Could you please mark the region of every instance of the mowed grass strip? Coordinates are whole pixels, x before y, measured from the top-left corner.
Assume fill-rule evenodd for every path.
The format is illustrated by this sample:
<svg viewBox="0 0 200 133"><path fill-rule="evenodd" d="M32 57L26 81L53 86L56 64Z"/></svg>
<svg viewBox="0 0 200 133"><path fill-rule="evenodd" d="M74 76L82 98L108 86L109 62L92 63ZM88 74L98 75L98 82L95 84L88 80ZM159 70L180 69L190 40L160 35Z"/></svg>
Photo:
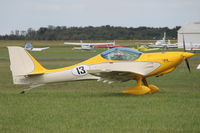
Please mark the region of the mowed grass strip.
<svg viewBox="0 0 200 133"><path fill-rule="evenodd" d="M168 91L168 89L162 90L158 93L153 95L138 96L130 95L124 95L115 90L109 89L86 89L81 87L78 89L68 87L65 84L52 87L56 90L48 89L52 86L46 86L23 95L18 94L18 92L13 90L3 94L1 94L1 120L0 120L2 132L109 132L183 132L199 132L199 121L200 123L199 114L199 91L195 90L178 90Z"/></svg>
<svg viewBox="0 0 200 133"><path fill-rule="evenodd" d="M199 80L200 71L196 70L196 66L200 63L198 59L189 60L191 67L192 73L189 73L185 64L184 63L177 67L177 69L171 73L157 78L156 77L148 78L149 83L151 83L159 87L160 91L152 95L144 95L140 96L132 95L126 95L121 93L122 90L136 85L136 81L131 81L123 83L108 84L94 81L85 81L71 82L48 84L34 89L23 95L18 93L29 86L23 85L13 85L12 78L9 68L9 60L0 60L0 72L1 76L0 81L0 133L28 133L39 133L48 132L52 133L59 132L68 132L81 133L85 132L90 133L98 132L111 133L129 133L136 132L153 133L157 132L166 133L173 132L177 133L184 132L186 133L191 132L196 133L200 132L200 84ZM46 68L56 68L71 65L83 60L39 60Z"/></svg>

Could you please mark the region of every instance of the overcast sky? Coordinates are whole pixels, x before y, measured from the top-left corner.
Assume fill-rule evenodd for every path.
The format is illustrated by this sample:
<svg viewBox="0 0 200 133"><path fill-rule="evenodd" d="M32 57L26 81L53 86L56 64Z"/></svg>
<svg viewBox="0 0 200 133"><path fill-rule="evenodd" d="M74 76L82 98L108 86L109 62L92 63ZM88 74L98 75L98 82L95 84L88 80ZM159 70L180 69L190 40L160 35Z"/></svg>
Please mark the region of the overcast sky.
<svg viewBox="0 0 200 133"><path fill-rule="evenodd" d="M180 26L188 22L193 21L200 21L200 0L0 0L0 35L9 34L11 30L26 30L30 28L37 30L41 27L47 27L48 25L61 26L98 26L107 25L116 26L137 27L141 26L156 27L164 27L166 26L172 28L176 26Z"/></svg>

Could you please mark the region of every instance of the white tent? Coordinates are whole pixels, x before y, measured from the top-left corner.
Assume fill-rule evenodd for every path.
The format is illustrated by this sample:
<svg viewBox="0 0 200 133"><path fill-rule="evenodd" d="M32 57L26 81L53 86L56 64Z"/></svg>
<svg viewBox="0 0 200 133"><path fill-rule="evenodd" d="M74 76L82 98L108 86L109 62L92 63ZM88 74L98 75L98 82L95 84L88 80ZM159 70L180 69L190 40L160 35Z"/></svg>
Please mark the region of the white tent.
<svg viewBox="0 0 200 133"><path fill-rule="evenodd" d="M178 31L178 48L183 48L183 35L184 37L186 48L187 49L189 50L190 49L193 47L200 47L200 21L198 22L190 22L181 27Z"/></svg>

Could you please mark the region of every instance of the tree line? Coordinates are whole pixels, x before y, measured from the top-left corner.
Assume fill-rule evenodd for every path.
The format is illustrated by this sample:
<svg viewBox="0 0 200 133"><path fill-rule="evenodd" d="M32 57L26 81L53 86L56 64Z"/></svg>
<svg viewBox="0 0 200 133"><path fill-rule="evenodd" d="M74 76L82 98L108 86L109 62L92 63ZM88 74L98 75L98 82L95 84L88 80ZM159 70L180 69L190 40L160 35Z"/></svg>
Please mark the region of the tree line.
<svg viewBox="0 0 200 133"><path fill-rule="evenodd" d="M177 26L173 28L163 27L156 28L152 27L144 27L146 26L136 28L130 27L112 26L108 25L96 27L91 26L83 27L75 27L57 26L53 26L51 25L47 27L42 27L37 30L30 28L26 31L18 31L20 30L11 31L11 35L2 35L0 36L0 40L153 40L162 39L164 32L166 32L167 36L166 38L172 40L178 39L177 38L177 31L180 27L181 26Z"/></svg>

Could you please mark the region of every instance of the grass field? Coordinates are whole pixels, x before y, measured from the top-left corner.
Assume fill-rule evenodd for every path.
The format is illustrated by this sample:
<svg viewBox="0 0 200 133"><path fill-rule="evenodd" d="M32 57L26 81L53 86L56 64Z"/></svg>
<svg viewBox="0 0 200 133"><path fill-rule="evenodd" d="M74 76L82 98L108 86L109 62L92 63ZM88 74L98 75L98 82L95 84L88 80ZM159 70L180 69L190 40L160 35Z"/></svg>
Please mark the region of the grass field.
<svg viewBox="0 0 200 133"><path fill-rule="evenodd" d="M0 133L42 133L46 132L51 133L59 132L80 133L131 133L135 132L150 133L200 133L200 71L196 70L196 66L200 63L200 58L194 58L189 61L191 67L192 73L189 73L185 64L183 63L173 72L158 78L154 77L147 79L150 83L154 84L160 88L159 92L152 95L144 95L140 96L132 95L127 95L120 93L124 89L136 85L136 81L132 81L121 83L108 84L94 81L85 81L58 83L45 85L32 90L24 95L18 93L29 86L23 85L13 85L11 74L9 68L9 60L0 60ZM31 52L36 57L91 57L101 52L106 49L99 49L95 52L77 51L72 51L70 46L69 48L59 45L55 45L63 43L61 41L45 42L34 41L37 47L44 46L48 43L52 47L45 52ZM68 66L83 61L78 59L74 60L38 60L41 64L48 68L54 68ZM0 41L0 57L8 57L6 46L16 44L19 46L23 46L23 41ZM200 53L196 53L196 57L200 57ZM128 42L130 41L124 41L124 44Z"/></svg>

